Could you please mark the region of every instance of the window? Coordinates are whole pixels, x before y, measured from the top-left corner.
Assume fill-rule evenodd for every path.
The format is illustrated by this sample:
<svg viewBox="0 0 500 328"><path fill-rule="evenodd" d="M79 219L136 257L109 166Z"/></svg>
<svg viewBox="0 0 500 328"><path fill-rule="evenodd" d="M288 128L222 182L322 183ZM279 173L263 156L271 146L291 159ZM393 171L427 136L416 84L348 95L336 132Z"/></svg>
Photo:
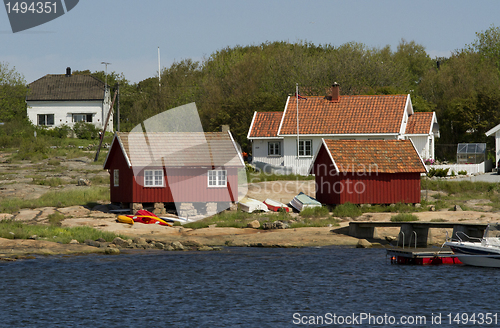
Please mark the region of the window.
<svg viewBox="0 0 500 328"><path fill-rule="evenodd" d="M144 186L147 187L162 187L164 186L163 179L163 170L145 170L144 173Z"/></svg>
<svg viewBox="0 0 500 328"><path fill-rule="evenodd" d="M280 144L280 142L269 142L268 145L268 155L271 156L277 156L281 155Z"/></svg>
<svg viewBox="0 0 500 328"><path fill-rule="evenodd" d="M74 114L72 115L73 119L73 122L87 122L91 123L92 121L92 114Z"/></svg>
<svg viewBox="0 0 500 328"><path fill-rule="evenodd" d="M299 140L299 156L312 156L312 140Z"/></svg>
<svg viewBox="0 0 500 328"><path fill-rule="evenodd" d="M53 126L54 124L54 114L39 114L38 117L38 125L43 126Z"/></svg>
<svg viewBox="0 0 500 328"><path fill-rule="evenodd" d="M210 170L212 171L208 171L208 186L211 187L225 187L227 184L227 171L223 170Z"/></svg>
<svg viewBox="0 0 500 328"><path fill-rule="evenodd" d="M113 170L113 175L114 187L118 187L119 185L119 171L120 170L117 169Z"/></svg>

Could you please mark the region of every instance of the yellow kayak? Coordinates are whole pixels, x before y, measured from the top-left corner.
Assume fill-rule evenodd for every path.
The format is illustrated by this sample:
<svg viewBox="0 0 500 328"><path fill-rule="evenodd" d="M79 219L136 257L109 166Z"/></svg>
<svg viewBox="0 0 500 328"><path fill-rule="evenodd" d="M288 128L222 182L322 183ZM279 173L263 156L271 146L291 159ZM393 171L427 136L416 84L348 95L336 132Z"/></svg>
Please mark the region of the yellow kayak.
<svg viewBox="0 0 500 328"><path fill-rule="evenodd" d="M131 218L127 216L121 215L120 214L117 218L117 221L123 223L131 224L132 225L134 224L134 220Z"/></svg>

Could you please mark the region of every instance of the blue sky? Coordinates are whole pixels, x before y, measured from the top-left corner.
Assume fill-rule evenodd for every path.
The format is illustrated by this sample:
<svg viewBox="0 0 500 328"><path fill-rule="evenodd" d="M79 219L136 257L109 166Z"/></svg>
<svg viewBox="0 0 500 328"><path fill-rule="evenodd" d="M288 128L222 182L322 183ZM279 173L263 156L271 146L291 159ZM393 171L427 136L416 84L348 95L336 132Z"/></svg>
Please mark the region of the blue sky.
<svg viewBox="0 0 500 328"><path fill-rule="evenodd" d="M424 46L432 58L439 56L449 56L451 52L473 42L476 32L484 31L493 25L500 26L500 0L467 1L463 0L418 0L414 1L392 0L357 0L347 1L325 0L302 1L288 0L254 0L250 1L224 0L81 0L75 8L57 19L23 32L12 33L6 11L0 8L0 62L6 62L24 76L28 83L48 74L64 73L67 66L75 70L104 70L103 61L111 63L107 72L123 73L128 80L136 82L156 75L158 70L157 50L160 46L162 67L169 67L173 61L188 58L200 61L222 48L238 45L256 45L268 41L305 41L317 44L331 44L336 46L353 41L372 47L383 47L389 44L394 51L401 39L414 41Z"/></svg>

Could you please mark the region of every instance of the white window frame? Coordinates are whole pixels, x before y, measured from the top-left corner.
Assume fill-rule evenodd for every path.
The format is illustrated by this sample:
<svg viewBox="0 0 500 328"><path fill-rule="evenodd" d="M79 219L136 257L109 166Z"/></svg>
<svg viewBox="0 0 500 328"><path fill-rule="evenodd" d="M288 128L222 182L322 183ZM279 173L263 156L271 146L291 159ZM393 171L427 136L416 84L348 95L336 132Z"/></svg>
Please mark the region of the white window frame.
<svg viewBox="0 0 500 328"><path fill-rule="evenodd" d="M303 139L299 140L299 148L298 146L299 157L312 157L313 155L313 151L312 146L313 148L313 143L311 139L306 139L302 140ZM306 153L306 146L308 142L309 144L309 154ZM301 149L301 144L302 146L302 152Z"/></svg>
<svg viewBox="0 0 500 328"><path fill-rule="evenodd" d="M281 156L281 142L279 141L269 141L268 144L268 156Z"/></svg>
<svg viewBox="0 0 500 328"><path fill-rule="evenodd" d="M114 169L113 172L113 186L115 187L119 187L119 169Z"/></svg>
<svg viewBox="0 0 500 328"><path fill-rule="evenodd" d="M208 187L213 188L226 187L227 185L227 170L211 170L207 172L207 179Z"/></svg>
<svg viewBox="0 0 500 328"><path fill-rule="evenodd" d="M55 115L53 114L37 114L37 125L40 126L51 126L55 125ZM52 116L52 124L48 124L48 117L51 116ZM43 116L44 118L44 123L42 124L40 124L40 117Z"/></svg>
<svg viewBox="0 0 500 328"><path fill-rule="evenodd" d="M164 179L163 170L159 169L151 169L149 170L144 170L144 187L164 187Z"/></svg>
<svg viewBox="0 0 500 328"><path fill-rule="evenodd" d="M75 113L73 114L72 115L72 122L74 123L79 122L92 123L93 121L93 114L87 113ZM90 122L89 120L90 117ZM82 119L79 119L80 118Z"/></svg>

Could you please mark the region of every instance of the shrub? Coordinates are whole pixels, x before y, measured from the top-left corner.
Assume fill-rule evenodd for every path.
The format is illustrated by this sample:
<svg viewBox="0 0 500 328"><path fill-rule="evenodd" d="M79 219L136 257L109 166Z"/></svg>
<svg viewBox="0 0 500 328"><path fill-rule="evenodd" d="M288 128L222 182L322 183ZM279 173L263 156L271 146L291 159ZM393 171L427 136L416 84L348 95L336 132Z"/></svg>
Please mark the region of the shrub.
<svg viewBox="0 0 500 328"><path fill-rule="evenodd" d="M300 214L303 218L312 218L327 217L329 214L328 208L323 206L320 207L306 208L301 211Z"/></svg>
<svg viewBox="0 0 500 328"><path fill-rule="evenodd" d="M99 130L92 124L84 122L78 122L74 124L73 130L78 138L81 139L97 139Z"/></svg>
<svg viewBox="0 0 500 328"><path fill-rule="evenodd" d="M412 214L406 213L400 213L396 215L391 217L391 222L404 222L417 221L419 220L418 217Z"/></svg>
<svg viewBox="0 0 500 328"><path fill-rule="evenodd" d="M462 171L458 171L458 175L467 175L467 171L465 170L460 170Z"/></svg>
<svg viewBox="0 0 500 328"><path fill-rule="evenodd" d="M427 175L430 177L436 176L437 177L446 177L448 174L449 168L443 169L445 168L431 168L428 173Z"/></svg>
<svg viewBox="0 0 500 328"><path fill-rule="evenodd" d="M340 217L357 217L361 215L362 213L361 209L357 205L347 202L347 203L339 205L336 206L333 211L333 216Z"/></svg>
<svg viewBox="0 0 500 328"><path fill-rule="evenodd" d="M50 225L57 226L61 226L61 222L65 219L65 217L62 213L58 212L56 212L54 213L47 216L49 217L47 217L50 224Z"/></svg>

